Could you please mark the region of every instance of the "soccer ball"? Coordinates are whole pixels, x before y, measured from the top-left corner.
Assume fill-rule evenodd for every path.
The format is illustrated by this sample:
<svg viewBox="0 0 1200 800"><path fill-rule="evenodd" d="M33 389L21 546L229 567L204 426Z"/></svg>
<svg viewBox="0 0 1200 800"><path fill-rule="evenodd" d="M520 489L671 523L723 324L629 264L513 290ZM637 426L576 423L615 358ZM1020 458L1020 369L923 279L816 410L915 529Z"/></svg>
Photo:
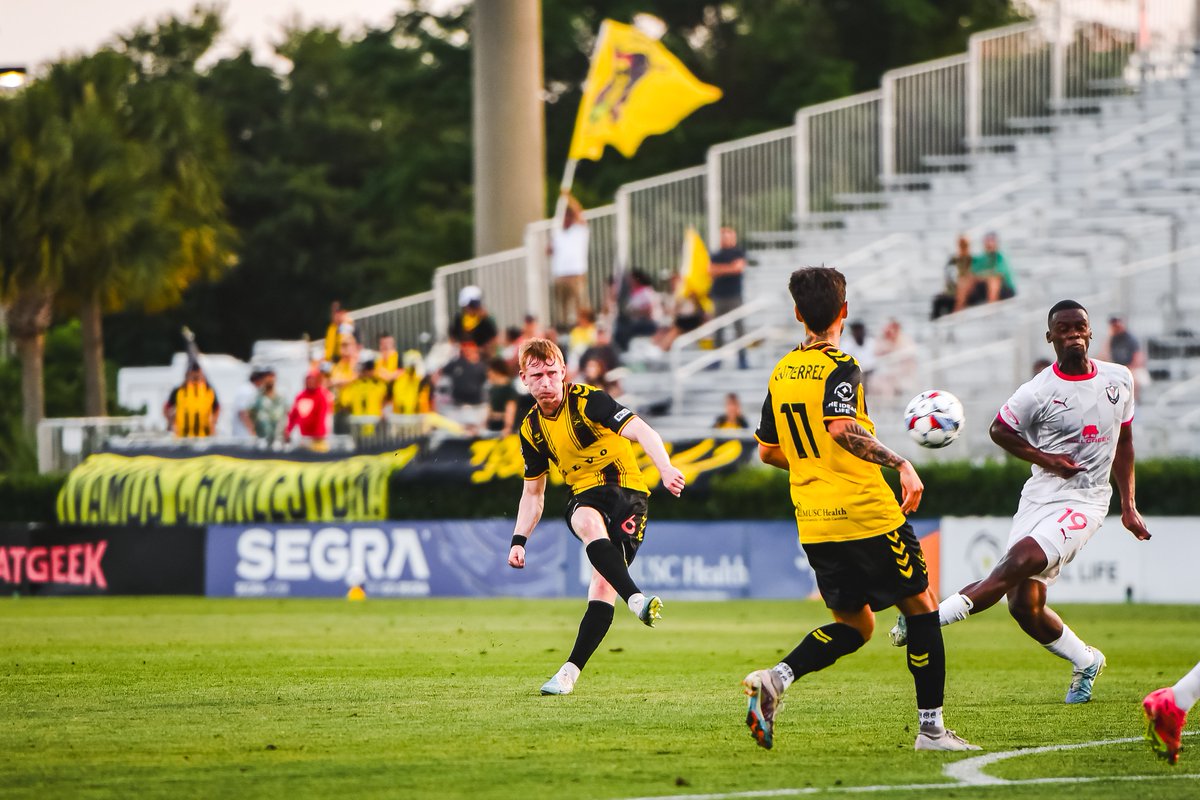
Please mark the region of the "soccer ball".
<svg viewBox="0 0 1200 800"><path fill-rule="evenodd" d="M952 394L943 390L928 390L917 395L908 404L904 413L904 425L910 436L921 446L934 449L945 447L958 437L965 420L964 410L960 401Z"/></svg>

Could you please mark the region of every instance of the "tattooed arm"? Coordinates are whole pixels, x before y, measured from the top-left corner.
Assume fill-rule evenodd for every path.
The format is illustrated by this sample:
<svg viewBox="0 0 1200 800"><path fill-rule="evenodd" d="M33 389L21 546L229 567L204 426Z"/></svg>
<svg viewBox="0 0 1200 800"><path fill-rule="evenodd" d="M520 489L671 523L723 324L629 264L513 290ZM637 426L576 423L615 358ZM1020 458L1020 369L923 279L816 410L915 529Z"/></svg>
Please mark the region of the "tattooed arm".
<svg viewBox="0 0 1200 800"><path fill-rule="evenodd" d="M868 462L897 469L900 475L902 493L901 510L907 514L916 510L920 503L924 489L923 483L911 464L888 448L853 418L838 418L830 421L827 426L830 436L844 449L856 457Z"/></svg>

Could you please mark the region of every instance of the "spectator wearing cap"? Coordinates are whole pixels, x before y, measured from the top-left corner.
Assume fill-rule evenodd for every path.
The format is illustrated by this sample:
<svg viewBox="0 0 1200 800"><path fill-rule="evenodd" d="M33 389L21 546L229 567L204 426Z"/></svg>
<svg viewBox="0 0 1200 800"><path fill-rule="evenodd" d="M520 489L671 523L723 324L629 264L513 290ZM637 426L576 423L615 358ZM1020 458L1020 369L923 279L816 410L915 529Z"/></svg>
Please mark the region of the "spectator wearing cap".
<svg viewBox="0 0 1200 800"><path fill-rule="evenodd" d="M416 350L407 350L403 355L401 369L392 380L390 400L393 413L399 415L410 415L430 413L433 409L431 384L425 373L424 363L420 352Z"/></svg>
<svg viewBox="0 0 1200 800"><path fill-rule="evenodd" d="M355 336L355 326L347 310L343 309L339 301L333 301L331 305L330 322L325 333L325 360L332 362L336 360L341 350L341 344L344 339Z"/></svg>
<svg viewBox="0 0 1200 800"><path fill-rule="evenodd" d="M260 392L263 381L267 373L262 367L252 366L247 383L239 387L234 399L234 406L233 435L238 438L255 438L255 425L251 410Z"/></svg>
<svg viewBox="0 0 1200 800"><path fill-rule="evenodd" d="M263 374L259 386L259 391L250 410L250 417L253 422L255 434L259 440L274 444L281 439L288 412L287 402L276 393L276 375L273 367L267 366L262 369Z"/></svg>
<svg viewBox="0 0 1200 800"><path fill-rule="evenodd" d="M459 345L465 341L471 341L488 356L494 353L497 344L498 330L496 323L484 306L482 291L479 286L465 286L460 290L458 299L460 308L450 326L449 339Z"/></svg>
<svg viewBox="0 0 1200 800"><path fill-rule="evenodd" d="M198 362L193 360L188 363L184 382L172 390L164 406L163 411L169 427L177 437L184 438L211 437L215 431L220 409L220 405L215 392L208 382Z"/></svg>
<svg viewBox="0 0 1200 800"><path fill-rule="evenodd" d="M289 412L284 432L284 442L291 442L292 430L297 430L313 450L322 451L327 450L328 420L333 401L331 393L325 388L326 372L324 365L320 368L310 369L305 380L305 387L296 397Z"/></svg>

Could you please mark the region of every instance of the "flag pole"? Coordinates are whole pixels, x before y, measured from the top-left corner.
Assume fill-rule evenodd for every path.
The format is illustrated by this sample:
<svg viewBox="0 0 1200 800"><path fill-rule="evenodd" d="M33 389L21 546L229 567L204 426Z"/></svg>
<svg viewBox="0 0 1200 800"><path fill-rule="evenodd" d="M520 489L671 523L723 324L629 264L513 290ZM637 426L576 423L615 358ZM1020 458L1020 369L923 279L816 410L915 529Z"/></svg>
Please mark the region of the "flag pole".
<svg viewBox="0 0 1200 800"><path fill-rule="evenodd" d="M553 229L561 229L567 205L567 197L572 187L578 159L568 159L565 166L564 173L560 186L560 192L556 204L554 216Z"/></svg>

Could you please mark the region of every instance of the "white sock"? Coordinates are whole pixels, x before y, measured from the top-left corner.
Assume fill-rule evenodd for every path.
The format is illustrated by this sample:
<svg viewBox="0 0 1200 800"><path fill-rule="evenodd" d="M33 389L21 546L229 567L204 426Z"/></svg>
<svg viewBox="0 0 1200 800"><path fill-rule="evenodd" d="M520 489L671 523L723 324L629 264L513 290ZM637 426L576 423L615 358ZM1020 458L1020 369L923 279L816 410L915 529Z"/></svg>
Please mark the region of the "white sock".
<svg viewBox="0 0 1200 800"><path fill-rule="evenodd" d="M1186 712L1190 710L1200 697L1200 662L1184 676L1172 687L1177 706Z"/></svg>
<svg viewBox="0 0 1200 800"><path fill-rule="evenodd" d="M919 726L922 732L939 735L944 732L943 713L943 708L939 707L932 709L918 709L919 717Z"/></svg>
<svg viewBox="0 0 1200 800"><path fill-rule="evenodd" d="M560 668L559 673L565 675L569 680L572 685L577 681L580 674L580 668L571 662L567 662Z"/></svg>
<svg viewBox="0 0 1200 800"><path fill-rule="evenodd" d="M1062 636L1053 642L1043 645L1046 649L1057 656L1071 662L1075 670L1080 670L1091 666L1095 659L1094 653L1088 647L1065 623Z"/></svg>
<svg viewBox="0 0 1200 800"><path fill-rule="evenodd" d="M941 602L938 610L940 623L943 627L966 619L973 607L973 602L963 594L959 593L950 596Z"/></svg>
<svg viewBox="0 0 1200 800"><path fill-rule="evenodd" d="M772 668L772 672L779 676L783 684L783 690L786 691L794 681L795 677L793 669L787 663L781 662Z"/></svg>
<svg viewBox="0 0 1200 800"><path fill-rule="evenodd" d="M646 597L641 591L630 596L627 604L630 610L636 615L640 615L646 602Z"/></svg>

